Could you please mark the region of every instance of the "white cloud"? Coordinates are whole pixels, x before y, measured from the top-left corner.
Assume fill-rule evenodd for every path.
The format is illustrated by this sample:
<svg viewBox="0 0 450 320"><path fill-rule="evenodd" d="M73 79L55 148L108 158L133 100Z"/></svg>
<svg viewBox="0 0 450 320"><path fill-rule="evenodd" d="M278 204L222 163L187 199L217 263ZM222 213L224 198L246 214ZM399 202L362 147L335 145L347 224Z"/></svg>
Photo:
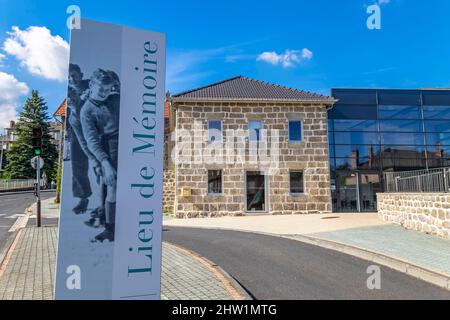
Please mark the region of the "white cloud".
<svg viewBox="0 0 450 320"><path fill-rule="evenodd" d="M7 56L1 53L0 54L0 66L2 66L2 62L6 57Z"/></svg>
<svg viewBox="0 0 450 320"><path fill-rule="evenodd" d="M13 75L7 73L1 72L0 73L0 132L9 125L9 121L16 119L17 115L17 108L19 101L20 97L29 93L29 89L27 85L23 82L19 82Z"/></svg>
<svg viewBox="0 0 450 320"><path fill-rule="evenodd" d="M379 5L388 4L390 3L390 0L378 0L378 3Z"/></svg>
<svg viewBox="0 0 450 320"><path fill-rule="evenodd" d="M309 60L312 59L313 55L312 51L308 50L310 49L305 48L303 49L302 50L302 58Z"/></svg>
<svg viewBox="0 0 450 320"><path fill-rule="evenodd" d="M27 70L32 74L48 79L60 81L65 81L68 66L69 50L69 45L64 39L57 35L53 36L48 28L44 27L30 26L27 30L22 30L18 27L14 26L12 32L8 32L8 36L3 45L3 50L7 53L16 57Z"/></svg>
<svg viewBox="0 0 450 320"><path fill-rule="evenodd" d="M275 52L264 52L257 56L257 61L263 61L269 63L273 65L277 65L281 64L285 68L293 67L299 64L305 60L311 60L313 56L313 52L306 48L300 50L291 50L287 49L283 54L278 54Z"/></svg>

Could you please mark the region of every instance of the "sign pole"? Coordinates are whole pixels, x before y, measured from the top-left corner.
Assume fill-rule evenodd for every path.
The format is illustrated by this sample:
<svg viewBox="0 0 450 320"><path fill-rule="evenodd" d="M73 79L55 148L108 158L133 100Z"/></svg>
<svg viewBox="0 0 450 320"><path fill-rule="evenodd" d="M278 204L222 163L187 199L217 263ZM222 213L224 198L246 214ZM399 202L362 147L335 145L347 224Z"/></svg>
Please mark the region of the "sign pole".
<svg viewBox="0 0 450 320"><path fill-rule="evenodd" d="M39 157L36 162L37 162L36 168L37 176L37 182L36 195L37 199L36 204L37 211L36 214L36 221L37 227L41 227L41 208L40 189L40 168Z"/></svg>

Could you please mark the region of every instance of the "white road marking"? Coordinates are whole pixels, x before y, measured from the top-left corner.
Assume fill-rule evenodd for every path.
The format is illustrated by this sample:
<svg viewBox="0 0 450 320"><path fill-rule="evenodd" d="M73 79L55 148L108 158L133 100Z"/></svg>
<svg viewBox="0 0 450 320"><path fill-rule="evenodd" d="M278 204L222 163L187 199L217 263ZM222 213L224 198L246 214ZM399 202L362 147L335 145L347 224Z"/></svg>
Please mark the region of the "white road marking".
<svg viewBox="0 0 450 320"><path fill-rule="evenodd" d="M12 215L5 217L7 219L16 219L18 218L28 216L25 214L16 214Z"/></svg>
<svg viewBox="0 0 450 320"><path fill-rule="evenodd" d="M20 215L15 222L8 231L9 232L14 232L19 229L26 227L26 226L28 222L29 216L27 215Z"/></svg>

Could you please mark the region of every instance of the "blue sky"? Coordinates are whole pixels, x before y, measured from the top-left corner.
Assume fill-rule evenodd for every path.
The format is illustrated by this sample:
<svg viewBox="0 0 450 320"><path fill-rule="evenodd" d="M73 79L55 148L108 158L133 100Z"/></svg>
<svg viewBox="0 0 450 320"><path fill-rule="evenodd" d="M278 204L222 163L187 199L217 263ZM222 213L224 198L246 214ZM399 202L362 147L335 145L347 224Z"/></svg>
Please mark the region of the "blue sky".
<svg viewBox="0 0 450 320"><path fill-rule="evenodd" d="M376 88L450 87L450 18L450 0L340 0L246 1L242 0L212 1L82 1L44 0L33 2L21 0L0 0L0 130L12 115L12 109L19 111L30 89L38 89L48 103L50 111L54 111L65 95L66 83L64 75L64 42L69 42L69 31L66 26L67 6L74 4L81 8L81 17L167 33L167 89L174 93L234 76L239 74L274 83L325 94L334 87ZM376 2L381 3L381 30L369 30L366 25L367 18L366 7ZM40 43L53 47L47 51ZM23 48L14 47L18 42Z"/></svg>

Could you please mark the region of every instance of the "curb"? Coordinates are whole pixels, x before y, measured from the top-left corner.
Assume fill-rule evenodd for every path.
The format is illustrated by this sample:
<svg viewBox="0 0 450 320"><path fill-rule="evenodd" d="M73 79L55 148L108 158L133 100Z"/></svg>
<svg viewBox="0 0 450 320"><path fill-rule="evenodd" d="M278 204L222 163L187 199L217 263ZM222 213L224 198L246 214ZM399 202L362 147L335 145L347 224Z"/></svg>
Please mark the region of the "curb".
<svg viewBox="0 0 450 320"><path fill-rule="evenodd" d="M8 192L0 192L0 198L1 196L12 195L16 195L23 194L34 193L34 190L23 190L25 191ZM54 192L57 190L55 189L47 189L45 190L41 190L41 193L46 192Z"/></svg>
<svg viewBox="0 0 450 320"><path fill-rule="evenodd" d="M176 244L164 241L164 243L189 256L190 256L201 263L214 273L216 277L220 280L230 295L235 300L254 300L241 285L223 269L215 263L193 251L185 248Z"/></svg>
<svg viewBox="0 0 450 320"><path fill-rule="evenodd" d="M450 275L432 269L420 266L410 262L382 253L347 244L319 238L303 235L289 235L275 234L257 231L250 231L216 227L197 227L198 229L221 230L250 233L288 239L301 242L340 252L352 256L368 261L379 264L400 272L450 291ZM186 226L171 226L165 225L166 228L174 227L175 228L196 228L196 227Z"/></svg>
<svg viewBox="0 0 450 320"><path fill-rule="evenodd" d="M3 266L3 265L10 250L20 230L21 229L19 229L9 235L5 241L4 245L3 246L0 250L0 270L2 270ZM0 273L0 278L1 276L1 271Z"/></svg>

